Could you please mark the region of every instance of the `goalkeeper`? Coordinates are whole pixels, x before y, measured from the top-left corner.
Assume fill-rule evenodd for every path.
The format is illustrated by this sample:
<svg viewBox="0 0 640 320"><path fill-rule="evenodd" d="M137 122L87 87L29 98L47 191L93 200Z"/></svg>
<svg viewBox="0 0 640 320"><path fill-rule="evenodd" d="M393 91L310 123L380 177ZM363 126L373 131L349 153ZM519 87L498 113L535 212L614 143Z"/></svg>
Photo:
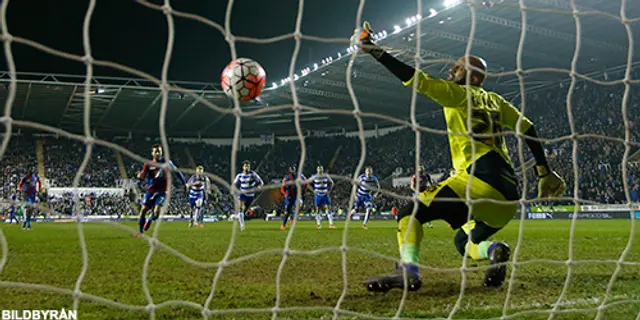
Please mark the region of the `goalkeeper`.
<svg viewBox="0 0 640 320"><path fill-rule="evenodd" d="M409 204L399 210L397 236L402 261L406 267L408 290L413 291L418 290L422 284L418 267L420 252L420 245L423 235L422 225L433 220L445 220L455 230L454 243L458 252L475 260L488 260L490 265L500 264L487 269L483 285L490 287L501 286L506 276L505 262L509 260L510 250L506 243L489 241L490 237L506 225L516 215L520 195L512 163L502 133L503 126L516 131L520 113L517 109L498 94L485 91L482 87L486 72L486 63L482 58L470 56L468 61L462 56L451 69L447 80L437 79L396 59L372 41L370 25L366 21L361 31L357 30L353 38L363 52L368 53L402 81L405 86L412 88L416 83L418 92L432 99L443 107L448 131L453 134L448 135L453 166L455 174L439 184L420 193L417 212L413 215L414 203ZM525 139L535 159L539 183L538 197L557 197L565 191L565 182L548 166L542 145L537 140ZM403 270L398 268L393 273L369 279L364 283L368 290L385 292L393 288L404 288ZM519 131L532 138L538 137L530 119L522 116ZM470 209L465 202L467 186L470 182L469 196L472 200L487 199L500 202L475 202ZM472 108L470 122L472 135L454 135L468 133L468 107ZM460 201L436 201L444 198L456 198ZM465 68L466 61L470 66L469 75ZM471 175L473 163L476 169ZM471 209L471 219L467 219Z"/></svg>

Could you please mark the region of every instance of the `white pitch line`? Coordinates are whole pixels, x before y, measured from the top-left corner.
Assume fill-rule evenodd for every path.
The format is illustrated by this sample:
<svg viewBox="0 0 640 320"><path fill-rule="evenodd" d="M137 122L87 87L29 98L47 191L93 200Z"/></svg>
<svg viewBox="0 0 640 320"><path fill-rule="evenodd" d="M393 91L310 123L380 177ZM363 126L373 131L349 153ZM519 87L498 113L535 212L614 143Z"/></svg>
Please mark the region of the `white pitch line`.
<svg viewBox="0 0 640 320"><path fill-rule="evenodd" d="M530 309L549 309L554 307L556 303L552 302L534 301L532 302L512 305L509 309L511 311L522 311ZM601 297L590 297L586 298L567 300L559 304L559 307L565 307L583 305L592 305L601 303L602 299ZM502 304L495 304L487 305L475 303L468 301L461 306L461 310L470 311L482 309L483 310L490 310L501 309L505 306ZM630 295L625 294L609 297L609 303L619 300L627 300L640 299L640 295ZM441 308L433 308L424 311L431 313L449 312L454 305L449 303L443 311Z"/></svg>
<svg viewBox="0 0 640 320"><path fill-rule="evenodd" d="M591 297L589 298L583 298L570 300L566 300L558 304L559 307L573 306L580 305L590 305L597 304L601 303L602 299L601 297ZM522 304L518 304L510 306L509 310L524 310L534 308L540 308L548 306L548 308L552 308L556 306L556 303L550 303L535 301L534 302ZM638 299L640 296L623 294L610 297L609 300L612 302L616 300L631 299ZM503 304L497 305L488 305L481 308L488 310L495 309L503 309ZM471 309L475 309L470 303L465 306Z"/></svg>

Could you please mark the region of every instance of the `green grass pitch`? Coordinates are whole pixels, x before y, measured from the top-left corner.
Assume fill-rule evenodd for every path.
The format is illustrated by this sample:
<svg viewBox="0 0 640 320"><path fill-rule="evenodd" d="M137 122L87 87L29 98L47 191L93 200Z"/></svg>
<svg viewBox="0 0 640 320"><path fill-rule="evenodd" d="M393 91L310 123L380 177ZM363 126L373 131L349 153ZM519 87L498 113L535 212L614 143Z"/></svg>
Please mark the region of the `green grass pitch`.
<svg viewBox="0 0 640 320"><path fill-rule="evenodd" d="M0 309L67 309L73 307L73 296L67 292L54 292L39 287L18 288L12 285L17 282L51 286L72 291L82 269L82 257L77 225L72 223L37 223L32 231L23 231L17 226L1 225L8 244L8 259L0 274ZM288 232L280 231L278 222L248 221L246 232L238 232L229 261L268 250L264 253L222 268L210 309L220 311L209 319L269 319L272 315L269 311L276 303L276 277ZM283 269L280 285L280 319L332 319L332 312L343 291L342 256L340 250L345 225L340 223L335 231L326 227L317 231L313 222L298 222L291 239L291 249L304 252L326 248L335 250L317 251L310 255L290 255ZM524 223L522 240L517 259L523 263L517 267L507 314L516 319L547 319L566 282L567 264L543 262L538 260L567 260L569 252L570 221L528 221ZM127 305L144 306L148 304L143 290L142 269L150 247L148 240L131 238L135 223L83 224L89 266L81 286L81 292ZM397 257L395 221L371 221L369 230L362 230L359 222L352 222L347 234L347 254L347 289L338 314L340 319L360 319L355 312L371 316L392 318L396 313L402 297L401 290L378 295L367 292L362 283L366 278L393 270L393 262L368 251L391 257ZM433 229L426 229L420 258L425 266L450 270L426 269L422 271L424 283L420 291L408 294L400 316L410 318L446 318L456 303L461 289L460 257L452 243L454 233L443 223L436 223ZM149 262L147 283L154 304L177 300L190 301L192 306L169 303L155 310L155 319L203 319L196 305L203 305L211 290L217 267L201 268L184 261L162 246L158 246ZM218 262L225 256L231 240L232 224L227 222L208 224L203 228L189 229L186 222L164 222L160 227L158 240L189 258L203 262ZM573 264L568 290L559 310L580 309L581 313L560 313L555 319L593 319L604 297L607 285L616 267L615 261ZM606 221L580 220L576 222L573 246L574 260L618 260L630 237L630 220ZM640 245L637 232L631 249L614 285L602 319L636 319L640 310ZM467 271L465 294L453 319L484 319L502 317L508 282L500 289L487 289L482 286L483 271ZM82 298L79 302L79 319L150 319L148 311L130 311ZM494 237L507 241L514 250L518 237L519 221L514 221ZM253 313L232 313L228 309L253 309ZM314 311L295 307L320 307ZM509 267L508 279L515 268Z"/></svg>

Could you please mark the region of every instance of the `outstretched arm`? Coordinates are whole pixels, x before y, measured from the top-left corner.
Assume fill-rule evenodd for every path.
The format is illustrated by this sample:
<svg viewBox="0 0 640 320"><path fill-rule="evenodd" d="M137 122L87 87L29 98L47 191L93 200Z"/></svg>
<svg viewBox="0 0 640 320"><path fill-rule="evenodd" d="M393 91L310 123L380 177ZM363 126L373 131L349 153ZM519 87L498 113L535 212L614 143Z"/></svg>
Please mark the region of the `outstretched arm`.
<svg viewBox="0 0 640 320"><path fill-rule="evenodd" d="M393 57L382 48L372 41L371 35L373 32L369 23L364 21L363 27L360 34L357 29L352 39L352 42L357 42L358 45L363 52L368 53L372 56L403 82L406 82L412 79L416 71L414 68Z"/></svg>
<svg viewBox="0 0 640 320"><path fill-rule="evenodd" d="M377 47L369 53L387 69L399 79L404 83L409 81L415 76L416 69L397 59L379 47Z"/></svg>
<svg viewBox="0 0 640 320"><path fill-rule="evenodd" d="M459 85L453 82L435 78L419 70L416 73L416 69L397 59L383 49L372 41L371 36L372 32L369 23L365 21L362 33L353 35L359 37L358 42L361 50L371 55L393 74L402 81L405 86L413 88L415 82L417 81L417 91L433 100L444 107L466 107L466 95L465 86Z"/></svg>

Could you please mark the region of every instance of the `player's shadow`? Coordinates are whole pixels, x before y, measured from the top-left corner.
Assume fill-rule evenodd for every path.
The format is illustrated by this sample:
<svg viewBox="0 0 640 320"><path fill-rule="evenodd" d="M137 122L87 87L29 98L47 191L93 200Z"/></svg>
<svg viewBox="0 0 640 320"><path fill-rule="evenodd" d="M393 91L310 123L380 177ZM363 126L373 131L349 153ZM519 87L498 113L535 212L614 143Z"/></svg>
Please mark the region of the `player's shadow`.
<svg viewBox="0 0 640 320"><path fill-rule="evenodd" d="M420 290L416 292L409 292L409 297L414 296L421 297L419 298L438 297L443 298L456 297L460 295L460 282L438 281L427 280L423 279L423 284ZM485 294L489 292L495 292L503 290L504 287L500 288L485 288L481 282L470 280L466 282L465 295ZM401 297L402 295L402 290L392 290L386 293L374 293L368 292L362 285L362 291L358 290L358 292L350 295L353 298L362 298L383 297L384 300L388 299L389 295Z"/></svg>
<svg viewBox="0 0 640 320"><path fill-rule="evenodd" d="M440 297L445 298L452 297L456 297L460 295L460 282L428 281L429 282L424 282L422 288L416 294L422 297ZM501 290L500 288L485 288L482 282L478 282L474 280L467 280L465 288L465 295L484 294L488 292L493 292Z"/></svg>

